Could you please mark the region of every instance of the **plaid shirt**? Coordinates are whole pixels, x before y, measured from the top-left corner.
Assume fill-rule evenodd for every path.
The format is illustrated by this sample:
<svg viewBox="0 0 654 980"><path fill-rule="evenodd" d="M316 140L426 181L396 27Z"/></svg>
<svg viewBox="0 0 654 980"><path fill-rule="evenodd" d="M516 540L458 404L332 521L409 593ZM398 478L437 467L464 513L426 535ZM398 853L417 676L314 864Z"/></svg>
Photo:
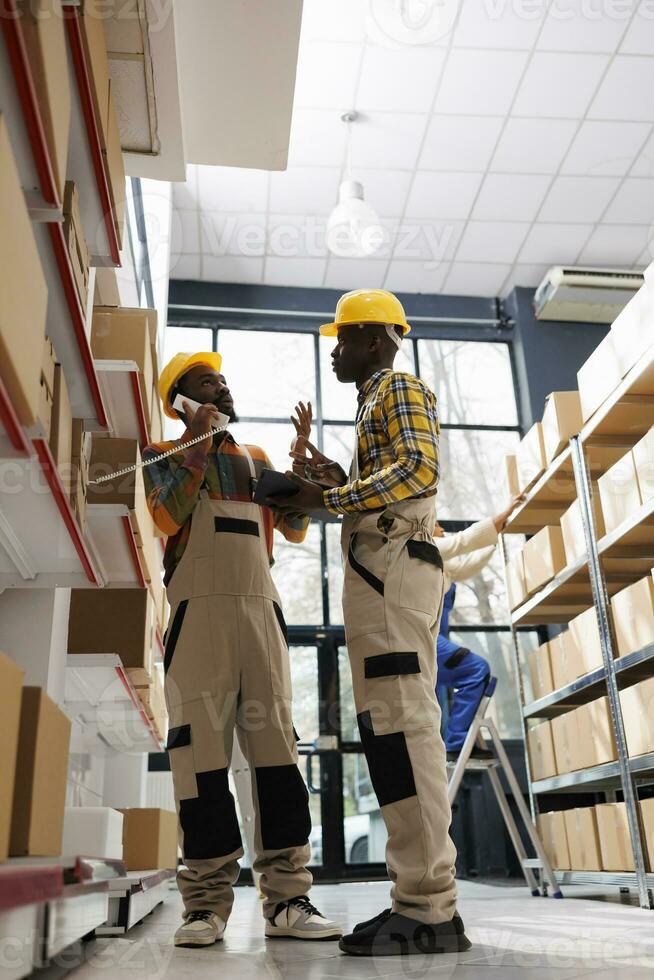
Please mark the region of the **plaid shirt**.
<svg viewBox="0 0 654 980"><path fill-rule="evenodd" d="M192 516L202 488L207 490L210 498L218 500L226 499L247 502L251 500L250 471L246 456L230 434L226 433L217 447L214 443L207 455L195 445L143 469L148 507L157 527L168 536L164 558L164 583L168 583L185 550L190 535ZM289 542L300 543L306 536L310 519L291 520L262 506L262 515L268 550L272 565L273 531L276 527ZM273 468L265 452L256 446L248 446L258 479L263 468ZM175 446L175 442L162 442L145 447L142 459L147 460ZM188 441L193 436L187 431L179 442Z"/></svg>
<svg viewBox="0 0 654 980"><path fill-rule="evenodd" d="M334 513L349 513L379 509L403 499L436 495L439 478L439 445L440 427L435 395L424 383L411 375L385 369L374 374L360 389L358 398L359 404L356 420L357 444L360 478L342 487L326 491L324 497L325 506Z"/></svg>

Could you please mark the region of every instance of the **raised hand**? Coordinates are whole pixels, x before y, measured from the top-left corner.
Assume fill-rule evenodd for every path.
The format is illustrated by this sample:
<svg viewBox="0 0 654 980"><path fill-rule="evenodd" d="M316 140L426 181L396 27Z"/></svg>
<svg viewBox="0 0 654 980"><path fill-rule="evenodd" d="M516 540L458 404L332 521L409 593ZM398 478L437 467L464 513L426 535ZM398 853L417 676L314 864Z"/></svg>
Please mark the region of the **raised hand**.
<svg viewBox="0 0 654 980"><path fill-rule="evenodd" d="M306 447L311 431L313 416L311 401L309 401L306 406L303 402L299 402L295 407L295 411L296 415L291 415L291 421L296 431L296 437L292 440L291 447L291 454L298 453L301 459L294 458L293 469L297 474L302 475L304 471L304 465L306 461Z"/></svg>
<svg viewBox="0 0 654 980"><path fill-rule="evenodd" d="M325 487L331 488L345 485L347 481L347 475L340 465L327 457L316 448L309 440L303 437L304 441L302 448L292 449L290 455L294 462L294 471L296 466L301 467L302 471L306 473L313 482L318 483ZM310 455L306 456L308 451Z"/></svg>

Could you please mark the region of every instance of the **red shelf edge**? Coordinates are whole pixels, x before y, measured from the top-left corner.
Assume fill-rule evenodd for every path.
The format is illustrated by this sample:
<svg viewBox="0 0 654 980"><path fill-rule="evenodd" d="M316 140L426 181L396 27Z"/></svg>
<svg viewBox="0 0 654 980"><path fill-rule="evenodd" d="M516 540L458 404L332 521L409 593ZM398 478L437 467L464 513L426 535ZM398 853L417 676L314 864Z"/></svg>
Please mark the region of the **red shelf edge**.
<svg viewBox="0 0 654 980"><path fill-rule="evenodd" d="M30 446L2 380L0 378L0 418L6 430L13 447L22 454L28 456L30 453Z"/></svg>
<svg viewBox="0 0 654 980"><path fill-rule="evenodd" d="M58 509L79 557L87 578L94 585L101 587L102 583L94 568L90 554L77 522L51 453L48 443L42 439L33 439L32 442L37 453L38 458Z"/></svg>
<svg viewBox="0 0 654 980"><path fill-rule="evenodd" d="M112 259L116 265L120 267L120 253L114 211L112 205L93 102L89 72L85 56L77 7L63 4L62 8L64 12L70 46L88 137L89 146Z"/></svg>
<svg viewBox="0 0 654 980"><path fill-rule="evenodd" d="M130 379L134 400L139 426L141 446L146 446L149 442L149 438L148 427L145 415L139 381L138 372L130 371Z"/></svg>
<svg viewBox="0 0 654 980"><path fill-rule="evenodd" d="M147 588L148 585L143 574L136 544L134 538L134 536L129 517L122 515L121 520L127 541L128 546L139 584L140 588Z"/></svg>
<svg viewBox="0 0 654 980"><path fill-rule="evenodd" d="M28 867L13 867L6 865L0 867L0 912L5 912L28 905L40 903L60 897L63 892L63 869L58 866Z"/></svg>

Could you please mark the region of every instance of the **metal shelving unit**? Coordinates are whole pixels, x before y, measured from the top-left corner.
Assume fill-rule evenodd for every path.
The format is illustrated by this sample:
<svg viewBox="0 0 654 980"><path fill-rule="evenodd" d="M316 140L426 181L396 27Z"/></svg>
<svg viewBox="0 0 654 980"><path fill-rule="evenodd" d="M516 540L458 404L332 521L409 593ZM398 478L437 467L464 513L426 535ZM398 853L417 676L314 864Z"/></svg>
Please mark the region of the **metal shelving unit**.
<svg viewBox="0 0 654 980"><path fill-rule="evenodd" d="M646 872L643 838L638 809L638 785L654 783L654 753L629 758L619 697L619 683L654 674L654 644L619 658L609 612L611 595L649 573L654 565L654 499L649 500L617 529L599 539L595 522L592 481L604 472L654 425L654 344L639 359L609 398L533 485L523 505L517 510L504 533L533 533L543 526L556 524L575 498L579 500L587 553L511 613L515 675L522 712L523 737L527 745L527 719L546 718L605 694L609 703L618 759L602 765L533 782L526 751L531 813L538 813L538 796L545 793L622 792L626 804L635 870L631 872L601 872L557 871L559 884L593 884L637 889L641 908L653 909L654 874ZM563 688L531 703L525 703L517 626L564 624L593 604L596 610L604 665Z"/></svg>

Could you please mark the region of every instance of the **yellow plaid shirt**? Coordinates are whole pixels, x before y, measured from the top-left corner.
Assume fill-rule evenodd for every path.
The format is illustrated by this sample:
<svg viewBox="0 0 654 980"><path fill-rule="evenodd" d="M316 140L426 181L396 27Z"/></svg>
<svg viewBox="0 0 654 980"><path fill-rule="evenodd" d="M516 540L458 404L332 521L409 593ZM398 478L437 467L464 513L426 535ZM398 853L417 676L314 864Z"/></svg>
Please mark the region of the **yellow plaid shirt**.
<svg viewBox="0 0 654 980"><path fill-rule="evenodd" d="M404 499L436 495L439 478L439 447L440 429L436 396L424 383L411 375L385 369L374 374L359 390L356 426L359 478L347 484L324 492L325 506L334 513L349 513L379 509Z"/></svg>

